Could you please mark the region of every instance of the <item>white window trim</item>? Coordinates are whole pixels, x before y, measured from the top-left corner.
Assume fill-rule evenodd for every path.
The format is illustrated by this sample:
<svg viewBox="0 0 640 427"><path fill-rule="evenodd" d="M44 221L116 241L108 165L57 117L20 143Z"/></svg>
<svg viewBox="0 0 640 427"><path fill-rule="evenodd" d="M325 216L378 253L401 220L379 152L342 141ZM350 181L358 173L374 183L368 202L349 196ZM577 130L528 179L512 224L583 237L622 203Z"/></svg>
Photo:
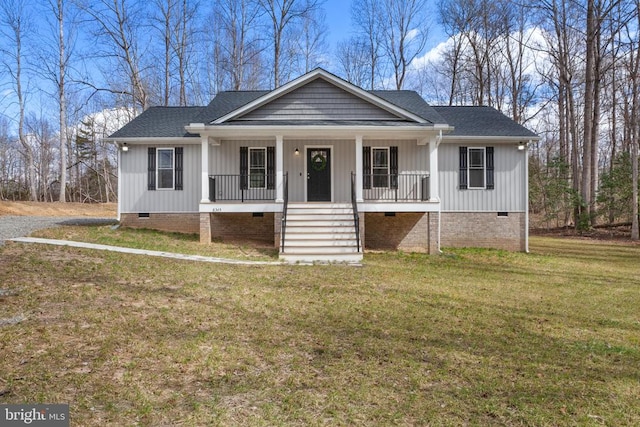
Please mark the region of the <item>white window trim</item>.
<svg viewBox="0 0 640 427"><path fill-rule="evenodd" d="M371 147L371 188L376 188L389 189L391 185L390 172L390 147ZM388 153L386 157L387 161L386 169L387 185L385 186L375 186L375 178L374 169L383 169L381 168L376 168L374 163L375 155L375 150L384 150Z"/></svg>
<svg viewBox="0 0 640 427"><path fill-rule="evenodd" d="M468 184L467 189L472 189L482 190L486 189L487 180L486 147L468 147L467 152L467 182ZM483 172L483 187L473 187L471 184L471 170L480 170L480 168L473 168L471 162L471 150L476 151L482 151L483 164L482 168Z"/></svg>
<svg viewBox="0 0 640 427"><path fill-rule="evenodd" d="M175 190L175 148L161 147L156 148L156 190L163 191L168 191ZM170 170L172 171L172 183L171 187L161 187L160 174L160 170L169 170L169 168L160 168L160 151L171 151L172 155L171 156L172 162Z"/></svg>
<svg viewBox="0 0 640 427"><path fill-rule="evenodd" d="M268 168L267 147L248 147L248 189L267 189L267 181L268 179L267 174ZM252 169L251 158L252 160L251 152L254 151L262 151L264 154L264 186L253 186L251 178L252 174Z"/></svg>

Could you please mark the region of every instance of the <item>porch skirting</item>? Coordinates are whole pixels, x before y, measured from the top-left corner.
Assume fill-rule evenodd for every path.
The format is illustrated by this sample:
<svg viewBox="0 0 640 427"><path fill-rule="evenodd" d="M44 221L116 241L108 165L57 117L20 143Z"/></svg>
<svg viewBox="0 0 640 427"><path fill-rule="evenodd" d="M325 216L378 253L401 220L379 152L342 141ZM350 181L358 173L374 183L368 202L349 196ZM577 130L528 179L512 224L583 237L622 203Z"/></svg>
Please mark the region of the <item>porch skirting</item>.
<svg viewBox="0 0 640 427"><path fill-rule="evenodd" d="M175 232L190 234L197 234L201 232L200 223L200 213L184 212L186 213L122 213L120 216L120 224L124 227L150 229L162 231Z"/></svg>
<svg viewBox="0 0 640 427"><path fill-rule="evenodd" d="M360 212L360 229L361 243L365 249L398 250L425 252L432 254L438 253L440 247L482 247L518 251L526 251L526 214L521 212L409 212L383 213L379 212ZM280 246L281 230L281 213L265 212L260 214L242 213L122 213L120 223L125 227L154 229L163 231L199 234L201 243L210 243L213 239L253 241ZM439 214L441 221L439 226Z"/></svg>
<svg viewBox="0 0 640 427"><path fill-rule="evenodd" d="M200 241L203 243L208 243L215 239L228 240L232 240L253 241L270 244L278 243L279 227L276 231L275 221L275 217L281 215L270 212L260 213L261 214L245 213L201 213L199 222L200 224Z"/></svg>

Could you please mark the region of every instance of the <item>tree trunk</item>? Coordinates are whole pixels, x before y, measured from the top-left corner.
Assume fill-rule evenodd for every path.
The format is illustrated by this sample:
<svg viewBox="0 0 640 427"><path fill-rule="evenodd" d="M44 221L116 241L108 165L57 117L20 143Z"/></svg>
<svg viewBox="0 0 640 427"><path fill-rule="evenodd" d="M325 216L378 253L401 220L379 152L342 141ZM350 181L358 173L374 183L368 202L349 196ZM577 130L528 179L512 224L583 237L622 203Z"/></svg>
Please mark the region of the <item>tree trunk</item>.
<svg viewBox="0 0 640 427"><path fill-rule="evenodd" d="M60 149L60 185L59 202L66 202L67 160L67 139L66 110L67 106L65 90L66 66L66 58L64 34L64 0L57 0L57 6L59 33L59 127Z"/></svg>

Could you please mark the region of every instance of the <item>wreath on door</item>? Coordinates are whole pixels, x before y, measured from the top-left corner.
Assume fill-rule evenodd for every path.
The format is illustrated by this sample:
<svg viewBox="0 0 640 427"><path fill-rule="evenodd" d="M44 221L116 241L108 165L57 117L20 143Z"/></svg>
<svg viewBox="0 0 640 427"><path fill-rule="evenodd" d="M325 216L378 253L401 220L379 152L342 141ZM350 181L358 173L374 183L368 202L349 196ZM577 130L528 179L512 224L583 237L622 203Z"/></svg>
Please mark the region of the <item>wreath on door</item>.
<svg viewBox="0 0 640 427"><path fill-rule="evenodd" d="M324 157L322 153L316 153L312 158L311 165L314 170L319 172L325 170L327 165L327 160L325 156Z"/></svg>

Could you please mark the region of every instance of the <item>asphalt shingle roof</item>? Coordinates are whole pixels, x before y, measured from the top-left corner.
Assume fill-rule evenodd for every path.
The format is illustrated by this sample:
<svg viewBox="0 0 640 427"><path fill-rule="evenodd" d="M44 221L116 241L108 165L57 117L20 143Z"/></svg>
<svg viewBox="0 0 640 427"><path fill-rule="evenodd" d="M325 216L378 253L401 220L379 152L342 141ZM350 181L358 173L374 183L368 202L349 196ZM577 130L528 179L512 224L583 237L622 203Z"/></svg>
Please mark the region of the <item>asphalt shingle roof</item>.
<svg viewBox="0 0 640 427"><path fill-rule="evenodd" d="M268 91L224 91L217 94L207 107L205 107L197 119L192 121L195 123L203 123L207 124L251 102L270 92Z"/></svg>
<svg viewBox="0 0 640 427"><path fill-rule="evenodd" d="M449 134L455 136L510 136L530 138L536 136L533 132L518 124L494 108L479 106L431 106L415 91L370 91L373 95L377 96L424 119L433 124L448 124L455 127L454 132ZM185 131L185 126L191 123L209 123L269 93L269 91L226 91L220 93L205 107L151 107L122 128L110 136L110 138L179 137L192 137L196 136ZM373 124L347 121L325 121L306 122L295 122L295 124L325 124L356 125ZM376 124L391 125L396 123L385 122Z"/></svg>
<svg viewBox="0 0 640 427"><path fill-rule="evenodd" d="M485 106L434 106L433 108L442 116L446 123L455 127L454 131L447 135L460 136L502 136L532 138L538 137L537 135L521 125L512 120L494 108Z"/></svg>
<svg viewBox="0 0 640 427"><path fill-rule="evenodd" d="M183 137L198 136L190 134L185 131L185 126L192 122L194 117L198 117L204 107L150 107L133 120L111 135L110 138L134 138L155 137L159 138L168 137Z"/></svg>
<svg viewBox="0 0 640 427"><path fill-rule="evenodd" d="M376 90L368 92L379 97L387 101L424 119L433 124L445 124L446 122L436 110L432 107L415 91L401 90L387 90L385 91Z"/></svg>

